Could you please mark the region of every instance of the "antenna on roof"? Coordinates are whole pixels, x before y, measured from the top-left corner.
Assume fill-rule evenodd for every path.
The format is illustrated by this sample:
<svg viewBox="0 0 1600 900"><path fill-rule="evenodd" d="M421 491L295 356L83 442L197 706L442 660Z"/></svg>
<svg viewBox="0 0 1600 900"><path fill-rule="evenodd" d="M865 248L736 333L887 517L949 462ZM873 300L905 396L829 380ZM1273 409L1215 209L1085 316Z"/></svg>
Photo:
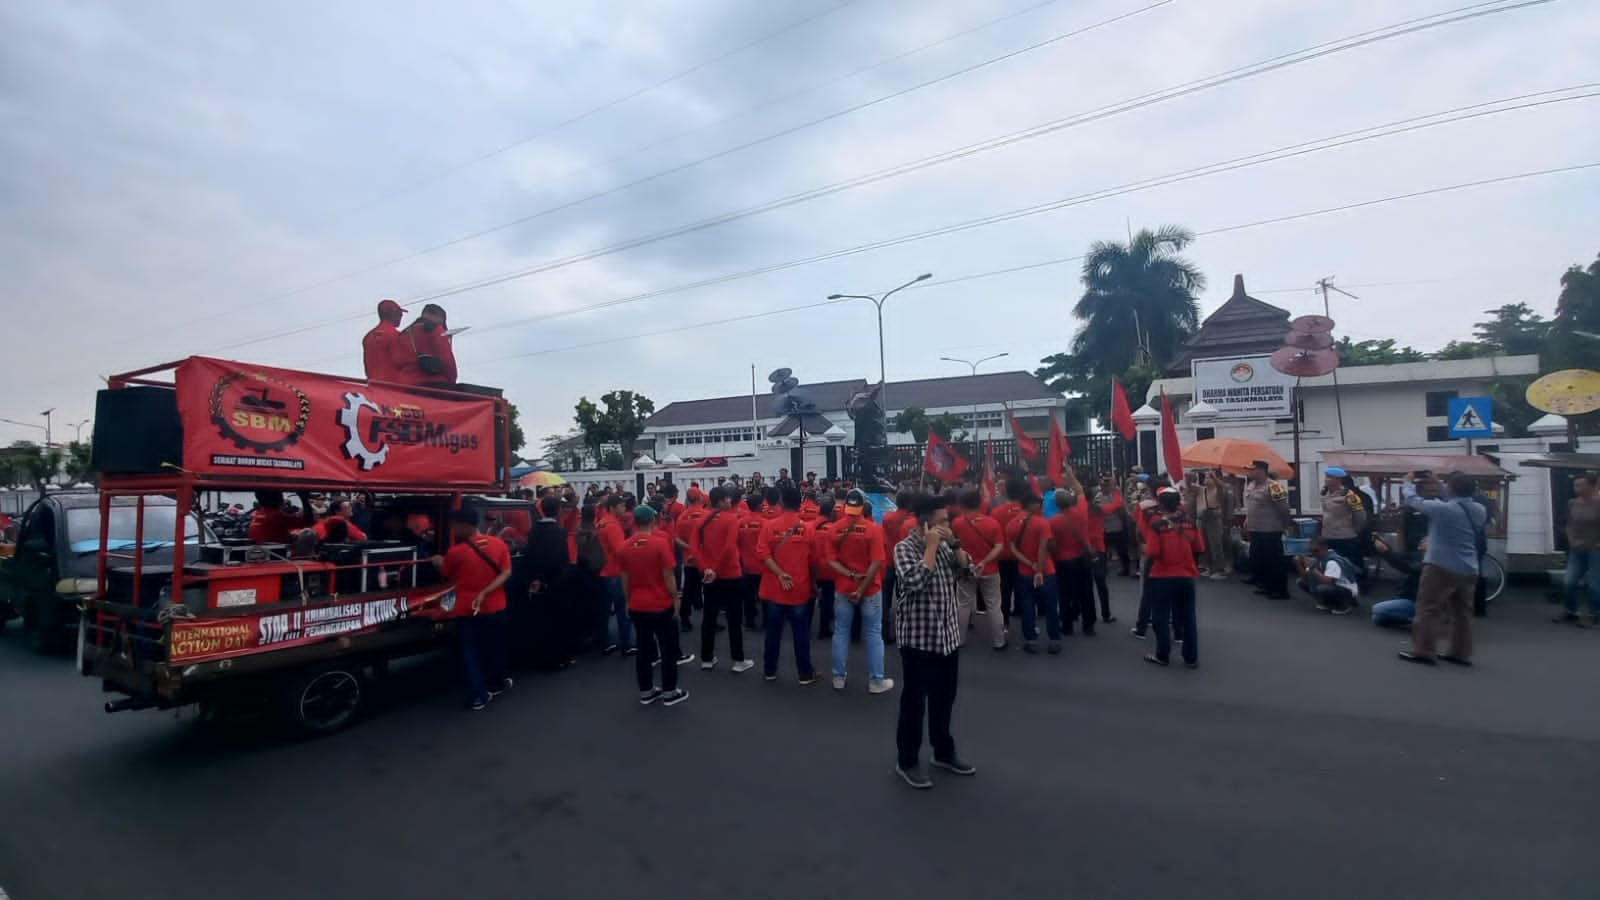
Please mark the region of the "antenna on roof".
<svg viewBox="0 0 1600 900"><path fill-rule="evenodd" d="M1324 317L1331 320L1331 308L1329 292L1333 291L1355 300L1360 300L1358 296L1333 284L1334 276L1328 276L1318 280L1317 288L1322 295L1324 306ZM1344 441L1344 429L1342 415L1342 399L1340 393L1337 368L1332 373L1340 435L1341 446Z"/></svg>

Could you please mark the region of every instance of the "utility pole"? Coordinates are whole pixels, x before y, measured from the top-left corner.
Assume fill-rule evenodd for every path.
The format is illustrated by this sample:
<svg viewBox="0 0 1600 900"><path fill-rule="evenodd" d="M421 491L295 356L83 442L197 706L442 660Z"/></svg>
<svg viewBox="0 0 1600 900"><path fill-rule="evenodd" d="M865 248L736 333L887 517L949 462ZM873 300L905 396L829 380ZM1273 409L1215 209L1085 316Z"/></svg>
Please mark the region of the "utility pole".
<svg viewBox="0 0 1600 900"><path fill-rule="evenodd" d="M52 445L51 418L55 408L50 408L40 413L46 420L45 428L46 436L45 447L47 451Z"/></svg>
<svg viewBox="0 0 1600 900"><path fill-rule="evenodd" d="M1328 276L1318 280L1317 288L1321 293L1324 305L1324 316L1331 320L1331 307L1329 295L1330 291L1335 292L1355 300L1360 300L1358 296L1334 285L1333 280L1335 276ZM1336 409L1341 447L1345 440L1344 425L1342 415L1342 400L1339 382L1338 371L1336 367L1332 372L1336 404Z"/></svg>

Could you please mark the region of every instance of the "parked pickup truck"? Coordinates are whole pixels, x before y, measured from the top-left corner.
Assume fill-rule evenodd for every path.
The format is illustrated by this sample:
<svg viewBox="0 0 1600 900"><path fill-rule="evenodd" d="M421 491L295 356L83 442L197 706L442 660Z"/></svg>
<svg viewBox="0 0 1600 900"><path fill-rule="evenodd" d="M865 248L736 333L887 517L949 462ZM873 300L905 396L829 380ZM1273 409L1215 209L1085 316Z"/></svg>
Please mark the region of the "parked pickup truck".
<svg viewBox="0 0 1600 900"><path fill-rule="evenodd" d="M13 555L0 558L0 628L11 618L21 618L23 632L37 653L63 652L72 647L78 626L80 604L96 592L97 558L100 542L99 495L93 491L52 493L30 506L22 516ZM145 497L143 538L145 566L172 566L173 560L172 536L176 533L177 505L171 497ZM111 553L132 551L138 538L134 496L113 498L106 550ZM183 556L185 562L196 561L202 526L190 516Z"/></svg>

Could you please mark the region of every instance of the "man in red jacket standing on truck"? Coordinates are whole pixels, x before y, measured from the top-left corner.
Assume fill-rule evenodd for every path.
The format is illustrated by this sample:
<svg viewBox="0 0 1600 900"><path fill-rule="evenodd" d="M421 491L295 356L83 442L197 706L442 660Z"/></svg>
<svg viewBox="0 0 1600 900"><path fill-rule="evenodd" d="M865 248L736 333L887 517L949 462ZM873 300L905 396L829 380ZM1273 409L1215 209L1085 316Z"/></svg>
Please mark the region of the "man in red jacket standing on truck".
<svg viewBox="0 0 1600 900"><path fill-rule="evenodd" d="M423 307L419 317L404 331L405 349L412 354L413 364L409 371L416 385L449 388L457 384L458 374L451 339L448 335L445 310L439 305L430 303Z"/></svg>
<svg viewBox="0 0 1600 900"><path fill-rule="evenodd" d="M393 299L384 299L378 306L379 323L365 335L362 342L366 380L402 384L416 383L417 374L415 354L399 330L399 325L404 316L404 309Z"/></svg>

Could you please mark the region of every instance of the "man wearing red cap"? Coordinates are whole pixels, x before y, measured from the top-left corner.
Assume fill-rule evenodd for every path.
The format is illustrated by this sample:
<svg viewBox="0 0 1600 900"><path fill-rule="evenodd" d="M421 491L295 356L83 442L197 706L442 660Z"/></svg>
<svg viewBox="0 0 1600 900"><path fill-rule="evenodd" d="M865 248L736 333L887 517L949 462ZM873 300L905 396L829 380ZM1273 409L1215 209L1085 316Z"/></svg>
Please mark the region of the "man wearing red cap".
<svg viewBox="0 0 1600 900"><path fill-rule="evenodd" d="M384 299L378 306L379 323L362 338L366 380L405 384L416 383L419 375L415 355L398 328L404 316L404 309L392 299Z"/></svg>
<svg viewBox="0 0 1600 900"><path fill-rule="evenodd" d="M402 334L405 349L410 351L412 382L425 386L452 388L457 382L457 366L448 329L445 310L439 305L430 303L423 307L420 315Z"/></svg>

